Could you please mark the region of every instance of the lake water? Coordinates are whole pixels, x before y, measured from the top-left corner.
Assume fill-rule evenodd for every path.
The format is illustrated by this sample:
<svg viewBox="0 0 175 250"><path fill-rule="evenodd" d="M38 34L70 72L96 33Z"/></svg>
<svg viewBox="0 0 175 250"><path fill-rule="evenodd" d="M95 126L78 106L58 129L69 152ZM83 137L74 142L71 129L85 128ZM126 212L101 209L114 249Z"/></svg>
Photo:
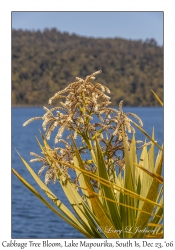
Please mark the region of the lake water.
<svg viewBox="0 0 175 250"><path fill-rule="evenodd" d="M50 210L21 183L13 173L12 175L12 238L20 239L25 238L43 238L47 239L60 238L84 238L84 236L75 229L70 226ZM41 116L46 112L41 108L12 108L12 167L28 181L32 185L38 190L45 199L49 201L46 196L38 186L29 173L21 161L15 150L15 147L21 155L28 163L31 158L30 151L40 154L40 150L34 136L36 136L40 139L39 129L42 129L42 121L35 121L31 123L26 127L22 127L22 124L30 118L37 116ZM155 138L160 146L163 142L163 108L155 107L145 107L137 108L133 107L123 108L124 112L129 111L138 115L142 119L144 126L144 130L151 136L153 125L155 130ZM66 199L57 182L54 186L51 182L49 187L62 202L70 208L69 204ZM30 165L34 170L37 173L41 166L41 163L30 163ZM136 139L141 140L145 140L145 136L138 130L136 133ZM54 135L51 135L50 145L53 146Z"/></svg>

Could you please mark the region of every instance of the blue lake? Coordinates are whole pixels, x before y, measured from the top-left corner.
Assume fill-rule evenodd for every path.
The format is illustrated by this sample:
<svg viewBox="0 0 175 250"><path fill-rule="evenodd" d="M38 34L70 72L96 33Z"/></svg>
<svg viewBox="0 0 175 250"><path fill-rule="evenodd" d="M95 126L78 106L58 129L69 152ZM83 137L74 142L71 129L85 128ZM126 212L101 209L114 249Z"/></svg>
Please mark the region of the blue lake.
<svg viewBox="0 0 175 250"><path fill-rule="evenodd" d="M25 238L43 238L47 239L60 238L84 238L84 236L75 229L70 226L50 210L21 183L13 173L12 175L12 238L20 239ZM35 139L35 135L40 139L39 128L42 132L42 121L35 121L31 123L26 127L22 127L22 124L30 118L38 116L42 116L45 112L42 108L12 108L12 167L40 192L43 197L48 201L47 197L38 186L30 175L30 174L21 161L15 150L15 147L27 162L31 159L30 152L34 152L41 155L38 145ZM155 132L155 138L160 146L163 142L163 108L155 107L126 107L128 108L123 108L124 112L129 111L138 115L142 120L144 125L143 128L151 136L153 125ZM49 187L61 201L71 209L57 181L55 185L50 182ZM41 166L41 163L30 163L30 165L36 173L37 173ZM136 130L136 139L145 141L145 136L140 131ZM53 134L50 141L50 145L54 147L54 134ZM156 148L155 153L159 152Z"/></svg>

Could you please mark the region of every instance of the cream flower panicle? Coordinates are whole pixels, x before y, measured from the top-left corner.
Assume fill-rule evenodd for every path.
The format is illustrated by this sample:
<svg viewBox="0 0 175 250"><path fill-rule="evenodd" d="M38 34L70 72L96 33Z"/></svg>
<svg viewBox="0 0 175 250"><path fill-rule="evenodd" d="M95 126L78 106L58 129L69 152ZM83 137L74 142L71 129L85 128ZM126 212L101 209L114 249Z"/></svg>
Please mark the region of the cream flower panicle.
<svg viewBox="0 0 175 250"><path fill-rule="evenodd" d="M83 149L78 148L81 155L85 151L84 149L89 149L84 136L85 135L92 141L96 138L98 138L101 144L103 153L108 166L112 165L108 161L112 158L114 166L118 166L124 170L125 163L123 136L123 129L128 150L130 150L131 140L128 136L128 133L135 133L132 119L128 117L130 116L134 117L142 128L143 124L141 120L136 114L129 112L123 113L123 99L119 104L119 110L109 107L110 103L110 97L106 94L110 94L109 88L99 83L90 82L95 80L96 76L101 73L101 69L88 76L84 79L77 77L75 82L71 83L64 89L56 93L49 100L50 105L55 99L61 99L59 107L55 107L50 109L44 106L43 109L47 112L41 117L31 118L22 125L25 126L35 120L43 120L42 126L47 140L49 140L52 132L57 128L58 130L55 139L55 143L64 143L65 148L58 147L57 150L52 150L56 158L66 162L72 162L73 158L73 151L68 141L73 137L76 141L77 137L81 137L82 144ZM56 173L60 168L59 164L54 170L44 158L35 155L36 159L31 160L34 162L39 161L44 164L39 172L39 177L46 166L50 166L46 172L45 183L48 184L51 179L55 183ZM69 135L67 136L66 141L62 139L63 135L66 130L69 131ZM94 119L94 115L100 121L98 122ZM122 155L118 156L118 151L122 152ZM92 169L94 166L92 163Z"/></svg>

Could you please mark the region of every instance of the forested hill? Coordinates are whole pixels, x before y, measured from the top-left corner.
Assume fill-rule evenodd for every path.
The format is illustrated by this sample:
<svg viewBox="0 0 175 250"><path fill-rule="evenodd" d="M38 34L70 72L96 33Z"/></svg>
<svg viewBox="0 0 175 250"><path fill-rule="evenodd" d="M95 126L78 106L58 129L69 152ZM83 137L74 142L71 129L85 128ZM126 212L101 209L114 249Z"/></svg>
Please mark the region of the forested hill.
<svg viewBox="0 0 175 250"><path fill-rule="evenodd" d="M111 91L111 99L113 105L118 105L120 100L124 100L124 106L154 106L159 105L153 96L151 89L155 91L159 97L163 100L163 47L159 47L153 39L147 40L145 42L120 39L117 38L113 39L91 38L81 37L74 34L70 35L67 33L61 33L55 29L50 30L46 29L44 32L38 31L33 31L12 30L12 105L47 105L49 98L56 92L66 87L69 83L74 82L76 76L83 78L92 73L101 69L102 73L98 75L95 81L102 83L108 87Z"/></svg>

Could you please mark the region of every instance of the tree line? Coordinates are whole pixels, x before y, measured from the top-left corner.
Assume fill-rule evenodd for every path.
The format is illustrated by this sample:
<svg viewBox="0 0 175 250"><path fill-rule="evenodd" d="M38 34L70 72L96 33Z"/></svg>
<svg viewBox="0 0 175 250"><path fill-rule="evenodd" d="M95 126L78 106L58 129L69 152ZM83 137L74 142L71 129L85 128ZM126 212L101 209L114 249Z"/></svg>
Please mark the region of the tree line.
<svg viewBox="0 0 175 250"><path fill-rule="evenodd" d="M64 88L70 83L75 81L75 77L83 78L92 73L101 69L102 73L98 76L95 82L99 82L107 86L111 91L111 100L113 105L117 106L120 100L124 100L124 106L159 106L150 89L153 89L159 97L163 100L163 47L158 46L154 39L148 39L144 41L140 40L135 41L116 38L91 38L79 36L75 34L62 33L55 29L46 29L42 31L12 30L12 105L46 105L50 97L60 90Z"/></svg>

